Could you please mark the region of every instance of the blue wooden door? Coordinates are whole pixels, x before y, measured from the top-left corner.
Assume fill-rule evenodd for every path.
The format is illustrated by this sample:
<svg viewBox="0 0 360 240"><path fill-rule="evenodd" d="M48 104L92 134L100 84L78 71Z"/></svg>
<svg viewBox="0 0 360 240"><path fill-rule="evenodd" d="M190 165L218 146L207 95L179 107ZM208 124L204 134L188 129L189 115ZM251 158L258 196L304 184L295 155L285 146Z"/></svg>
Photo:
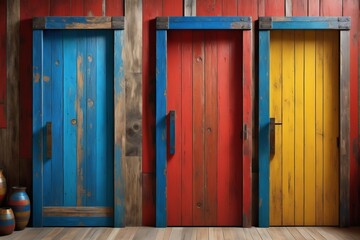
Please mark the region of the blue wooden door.
<svg viewBox="0 0 360 240"><path fill-rule="evenodd" d="M114 186L114 96L114 38L113 31L105 30L50 30L44 31L43 52L43 121L46 125L43 137L44 146L43 175L43 209L43 226L113 226Z"/></svg>

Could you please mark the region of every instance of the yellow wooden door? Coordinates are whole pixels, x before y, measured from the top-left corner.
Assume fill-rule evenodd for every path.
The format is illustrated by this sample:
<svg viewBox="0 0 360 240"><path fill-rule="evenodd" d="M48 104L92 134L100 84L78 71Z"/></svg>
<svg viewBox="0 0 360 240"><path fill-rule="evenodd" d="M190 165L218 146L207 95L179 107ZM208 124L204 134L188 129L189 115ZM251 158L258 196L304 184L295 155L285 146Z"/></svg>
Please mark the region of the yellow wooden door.
<svg viewBox="0 0 360 240"><path fill-rule="evenodd" d="M339 150L338 146L339 128L339 36L337 31L315 31L286 30L282 31L271 31L270 46L270 117L274 117L276 122L283 123L275 126L275 152L270 159L270 225L338 225L339 211Z"/></svg>

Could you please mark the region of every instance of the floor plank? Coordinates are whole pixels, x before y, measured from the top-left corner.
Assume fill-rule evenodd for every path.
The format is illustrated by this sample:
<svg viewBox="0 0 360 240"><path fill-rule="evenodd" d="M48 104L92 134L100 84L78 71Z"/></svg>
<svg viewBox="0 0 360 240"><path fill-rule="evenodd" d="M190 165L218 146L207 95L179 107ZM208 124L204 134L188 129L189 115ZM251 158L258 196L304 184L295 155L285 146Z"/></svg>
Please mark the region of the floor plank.
<svg viewBox="0 0 360 240"><path fill-rule="evenodd" d="M208 228L204 227L182 227L164 228L142 227L110 228L82 228L78 227L74 228L58 228L27 228L21 231L16 231L10 235L0 237L0 240L4 239L9 240L31 240L35 239L40 240L107 240L196 240L234 240L238 239L247 240L279 240L283 239L290 240L360 240L360 228L313 227L289 227L253 228L228 227L222 228L212 227Z"/></svg>

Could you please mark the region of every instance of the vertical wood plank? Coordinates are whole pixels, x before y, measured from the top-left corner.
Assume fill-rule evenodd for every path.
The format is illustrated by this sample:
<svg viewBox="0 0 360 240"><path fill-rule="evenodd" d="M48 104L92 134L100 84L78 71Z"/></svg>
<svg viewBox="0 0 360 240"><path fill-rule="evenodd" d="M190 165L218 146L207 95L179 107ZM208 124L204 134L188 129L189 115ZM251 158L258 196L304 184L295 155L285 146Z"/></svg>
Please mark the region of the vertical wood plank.
<svg viewBox="0 0 360 240"><path fill-rule="evenodd" d="M6 26L7 30L6 39L6 64L7 68L6 75L6 98L7 124L7 138L3 148L5 152L5 157L3 162L4 174L6 178L8 186L13 186L19 183L20 177L20 173L25 172L28 177L30 172L25 170L19 160L19 127L20 113L19 74L19 64L20 42L19 32L20 12L20 4L19 0L14 1L7 1L7 13ZM31 186L30 179L26 186ZM31 103L28 98L29 104L31 110ZM31 44L28 48L31 49ZM30 81L29 84L31 86ZM30 125L31 127L31 120Z"/></svg>
<svg viewBox="0 0 360 240"><path fill-rule="evenodd" d="M229 123L231 114L230 107L230 98L229 93L231 89L229 84L234 80L230 78L234 76L230 69L230 62L234 58L230 59L230 45L229 41L231 32L225 31L217 37L218 51L218 79L224 79L224 81L219 81L218 88L218 106L219 104L218 112L219 116L218 123L218 159L225 159L218 166L218 204L217 208L218 208L217 220L219 225L226 225L229 223L230 209L229 203L230 189L230 162L227 160L230 159L230 152L233 145L230 139L230 125ZM226 106L228 107L221 107Z"/></svg>
<svg viewBox="0 0 360 240"><path fill-rule="evenodd" d="M305 209L304 222L305 225L315 225L315 195L316 197L315 188L315 125L312 123L315 118L315 107L314 103L315 95L315 82L309 80L315 78L315 31L305 31L305 53L304 55L306 60L305 63L305 77L306 81L304 86L305 106L306 111L304 117L305 121L304 125L305 133L305 138L306 140L304 144L305 151L304 155L305 159L304 169L306 169L305 176L305 201L304 205Z"/></svg>
<svg viewBox="0 0 360 240"><path fill-rule="evenodd" d="M204 193L205 175L204 163L205 159L204 147L205 137L204 129L205 117L204 109L205 103L205 88L204 63L205 59L204 46L204 32L200 31L193 32L193 97L193 175L192 179L193 183L193 202L194 206L193 215L193 225L204 225L205 221L204 217L205 191Z"/></svg>
<svg viewBox="0 0 360 240"><path fill-rule="evenodd" d="M270 225L281 225L283 221L283 205L282 170L283 160L282 156L283 142L283 126L275 126L275 155L270 157L270 186L269 184L270 192ZM282 59L282 30L271 31L270 38L270 86L269 90L270 98L269 102L270 108L270 117L274 117L276 122L283 122L282 113L282 96L283 90Z"/></svg>
<svg viewBox="0 0 360 240"><path fill-rule="evenodd" d="M349 46L350 38L350 31L341 31L340 34L340 211L340 226L349 226L350 215L349 208L350 191L349 187L350 177L349 173L350 171L350 162L349 164L350 152L349 154L350 148L349 142L350 126L349 124L350 120L350 109L349 105L350 97L349 98L350 91L349 87L350 87L349 81L350 77L350 50Z"/></svg>
<svg viewBox="0 0 360 240"><path fill-rule="evenodd" d="M270 35L269 31L259 31L259 65L263 67L259 69L259 130L258 128L259 134L258 152L259 164L259 227L269 227L269 164L270 159L269 134L269 70L270 64L269 60L270 50Z"/></svg>
<svg viewBox="0 0 360 240"><path fill-rule="evenodd" d="M167 225L172 226L177 226L181 225L181 216L182 194L181 190L182 160L181 156L182 148L182 136L180 131L182 128L182 86L182 69L181 62L182 50L180 41L182 33L181 31L170 31L168 34L167 63L168 70L167 81L167 126L167 187ZM175 110L176 124L175 135L176 137L175 142L176 154L170 154L170 141L169 136L170 132L169 125L170 127L169 112Z"/></svg>
<svg viewBox="0 0 360 240"><path fill-rule="evenodd" d="M319 8L320 10L320 16L342 16L342 7L343 1L341 0L320 0Z"/></svg>
<svg viewBox="0 0 360 240"><path fill-rule="evenodd" d="M51 75L46 78L44 75L44 81L49 81L51 88L49 89L51 92L51 113L50 113L52 124L52 141L53 147L51 176L52 174L52 191L51 196L53 205L57 206L62 205L64 201L63 188L64 181L63 176L64 169L63 162L63 121L62 123L63 115L63 52L62 31L54 31L52 35L53 39L50 50L51 52L51 57L47 54L45 60L50 62Z"/></svg>
<svg viewBox="0 0 360 240"><path fill-rule="evenodd" d="M323 169L324 163L324 136L325 132L324 125L324 85L325 84L324 79L324 31L316 31L316 43L315 47L316 51L316 58L315 62L316 66L315 87L316 94L315 103L316 114L315 119L316 143L315 141L316 151L316 173L315 186L316 194L315 198L316 220L316 225L322 225L324 222L324 193L323 189L324 183Z"/></svg>
<svg viewBox="0 0 360 240"><path fill-rule="evenodd" d="M126 92L125 96L126 108L126 146L125 153L126 157L131 156L134 158L125 158L125 172L127 173L125 182L128 187L126 190L126 225L141 225L142 210L141 189L141 172L142 167L141 163L142 147L142 49L142 1L139 0L135 1L125 0L125 10L126 20L125 24L124 55L124 61ZM126 169L137 171L139 172L131 172ZM131 179L135 179L135 181L130 184Z"/></svg>
<svg viewBox="0 0 360 240"><path fill-rule="evenodd" d="M106 105L99 108L97 106L101 99L98 99L97 91L105 92L101 85L97 85L98 82L105 82L105 79L97 78L97 61L105 61L98 59L101 57L97 55L97 45L96 32L91 30L88 31L86 31L86 52L84 55L84 64L86 71L85 75L86 93L85 91L86 105L84 111L86 111L86 124L84 128L86 132L86 137L85 141L86 147L86 168L84 171L86 176L85 180L86 194L86 202L87 206L91 206L98 201L102 205L104 204L97 195L96 180L102 176L97 176L97 173L103 171L97 164L97 158L101 151L102 146L98 144L97 139L107 135L106 127L101 122L101 109L107 108ZM98 127L102 127L103 136L97 136L97 131ZM107 161L106 157L102 156L101 157L103 164ZM104 69L104 65L100 67ZM100 188L104 190L104 187Z"/></svg>
<svg viewBox="0 0 360 240"><path fill-rule="evenodd" d="M114 227L122 227L126 225L125 218L125 180L124 172L125 158L125 120L125 84L123 60L124 31L116 30L114 32L114 180Z"/></svg>
<svg viewBox="0 0 360 240"><path fill-rule="evenodd" d="M265 0L265 16L284 16L285 14L285 0Z"/></svg>
<svg viewBox="0 0 360 240"><path fill-rule="evenodd" d="M7 25L7 1L1 1L0 4L0 55L4 57L0 60L0 129L2 128L6 128L6 116L7 118L6 109L6 76L6 66L7 68L6 61L7 56L6 51L6 43L7 35L6 31Z"/></svg>
<svg viewBox="0 0 360 240"><path fill-rule="evenodd" d="M285 16L292 16L293 14L293 0L285 0ZM295 1L296 3L296 0Z"/></svg>
<svg viewBox="0 0 360 240"><path fill-rule="evenodd" d="M76 184L76 162L73 158L76 154L77 149L76 146L76 124L73 124L72 120L76 118L76 110L75 106L77 90L76 69L77 41L76 43L77 32L65 31L63 33L63 43L64 59L68 60L64 62L64 121L64 140L67 139L64 143L64 169L67 169L64 172L64 206L75 206L76 204Z"/></svg>
<svg viewBox="0 0 360 240"><path fill-rule="evenodd" d="M182 15L187 16L196 16L196 0L184 0L184 14Z"/></svg>
<svg viewBox="0 0 360 240"><path fill-rule="evenodd" d="M205 56L205 66L204 70L205 88L205 126L204 124L205 132L205 151L204 155L205 179L204 193L205 203L204 207L205 213L205 225L216 225L217 219L217 165L218 147L217 143L218 137L218 91L217 58L217 53L216 32L205 32L205 37L206 39L204 52Z"/></svg>
<svg viewBox="0 0 360 240"><path fill-rule="evenodd" d="M307 2L309 1L307 0L293 0L292 3L292 16L307 16L308 14L308 4L312 4ZM313 2L315 1L310 1Z"/></svg>
<svg viewBox="0 0 360 240"><path fill-rule="evenodd" d="M124 14L124 1L122 0L106 0L105 3L105 10L106 16L123 16Z"/></svg>
<svg viewBox="0 0 360 240"><path fill-rule="evenodd" d="M182 163L181 182L182 202L181 210L182 214L181 219L181 224L189 226L193 225L193 209L195 206L193 203L193 187L192 183L193 163L193 147L192 140L193 122L192 95L193 91L192 72L192 65L193 67L192 58L193 49L192 42L192 37L193 33L190 31L181 32L182 38L181 36L182 47L181 51L182 81L181 89L182 89L181 109L182 113L181 126L181 138L185 141L182 141L182 148L181 155Z"/></svg>
<svg viewBox="0 0 360 240"><path fill-rule="evenodd" d="M50 3L50 15L53 16L68 16L70 15L71 5L71 0L51 0Z"/></svg>
<svg viewBox="0 0 360 240"><path fill-rule="evenodd" d="M320 0L311 0L313 1L308 1L308 16L319 16L320 14Z"/></svg>
<svg viewBox="0 0 360 240"><path fill-rule="evenodd" d="M164 30L157 30L156 33L156 227L166 227L166 213L167 209L166 204L166 148L166 89L167 67L167 58L166 54L167 50L167 32Z"/></svg>
<svg viewBox="0 0 360 240"><path fill-rule="evenodd" d="M349 98L350 104L350 120L349 124L350 130L350 153L349 151L350 159L350 202L350 211L349 209L351 221L349 225L356 225L360 223L360 192L356 190L360 187L360 178L359 174L360 169L360 165L358 161L359 155L358 151L359 147L358 141L360 135L359 132L359 90L358 86L360 81L359 74L360 68L359 61L360 63L359 52L360 45L359 28L359 18L360 14L359 12L360 2L355 0L343 0L343 16L351 16L351 24L349 44L350 54L350 75L349 82L350 94ZM339 189L343 189L341 185ZM343 224L341 220L339 224Z"/></svg>
<svg viewBox="0 0 360 240"><path fill-rule="evenodd" d="M323 64L324 73L323 77L324 83L324 120L324 165L323 169L324 183L324 225L338 225L339 213L339 150L337 144L339 133L339 107L339 47L339 33L336 31L324 31L324 66Z"/></svg>
<svg viewBox="0 0 360 240"><path fill-rule="evenodd" d="M84 1L86 0L71 0L71 15L76 16L82 16L86 15L84 9Z"/></svg>
<svg viewBox="0 0 360 240"><path fill-rule="evenodd" d="M295 144L294 137L295 129L294 114L295 110L294 99L295 86L294 79L295 72L294 68L295 64L294 59L294 30L288 30L283 32L282 45L282 94L282 142L283 140L282 155L283 159L282 166L282 192L283 214L283 225L294 225L294 221L295 201L294 197L295 185L295 177L294 160L295 150L294 148Z"/></svg>
<svg viewBox="0 0 360 240"><path fill-rule="evenodd" d="M196 16L218 16L222 14L222 1L220 0L204 0L200 1L197 1L196 4Z"/></svg>
<svg viewBox="0 0 360 240"><path fill-rule="evenodd" d="M42 226L42 214L43 196L42 192L43 188L42 183L43 172L42 171L43 151L42 147L43 145L43 134L42 127L43 129L42 116L42 82L43 82L41 77L43 73L42 65L43 55L42 49L43 49L43 30L35 30L33 34L33 76L32 80L33 86L33 150L33 187L34 185L33 192L34 192L32 200L33 202L33 226L38 227Z"/></svg>
<svg viewBox="0 0 360 240"><path fill-rule="evenodd" d="M76 130L76 145L77 149L76 162L76 169L77 173L76 182L77 193L76 204L78 206L86 206L86 164L87 153L86 138L87 134L86 129L86 122L87 118L86 105L87 105L86 98L86 91L87 87L86 82L86 60L87 62L86 53L86 32L79 32L77 43L76 70L77 91L75 104L76 108L76 119L77 123Z"/></svg>
<svg viewBox="0 0 360 240"><path fill-rule="evenodd" d="M102 9L103 9L102 7L103 1L101 0L84 0L83 7L84 5L84 15L87 16L100 16L104 15Z"/></svg>
<svg viewBox="0 0 360 240"><path fill-rule="evenodd" d="M295 190L294 195L295 201L294 208L295 219L294 221L295 225L303 225L304 223L304 158L304 91L304 31L295 31L295 127L295 166L294 164L295 170Z"/></svg>

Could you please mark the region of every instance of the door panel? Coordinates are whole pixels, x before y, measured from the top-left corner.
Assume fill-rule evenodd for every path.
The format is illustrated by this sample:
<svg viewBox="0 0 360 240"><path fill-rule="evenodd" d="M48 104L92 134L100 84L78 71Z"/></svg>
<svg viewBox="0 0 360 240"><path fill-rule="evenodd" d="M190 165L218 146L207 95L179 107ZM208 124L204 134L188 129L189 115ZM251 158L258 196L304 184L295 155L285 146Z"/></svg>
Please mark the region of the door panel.
<svg viewBox="0 0 360 240"><path fill-rule="evenodd" d="M175 142L176 150L174 155L168 154L167 171L167 204L168 208L167 215L168 225L198 226L209 225L215 226L228 225L237 226L241 225L242 215L242 121L242 66L241 62L242 50L242 34L226 31L175 31L168 33L168 71L167 110L176 110L176 138Z"/></svg>
<svg viewBox="0 0 360 240"><path fill-rule="evenodd" d="M114 119L113 108L113 31L101 31L97 30L75 31L70 30L58 31L44 31L44 122L52 122L52 157L44 160L44 178L43 182L44 204L44 225L66 225L70 222L76 225L113 225L113 218L112 214L114 181L113 166L113 139Z"/></svg>
<svg viewBox="0 0 360 240"><path fill-rule="evenodd" d="M339 127L339 36L337 31L288 31L271 31L270 40L270 117L274 117L276 122L283 123L275 126L275 151L270 160L270 225L338 225L339 212L339 151L338 147Z"/></svg>

